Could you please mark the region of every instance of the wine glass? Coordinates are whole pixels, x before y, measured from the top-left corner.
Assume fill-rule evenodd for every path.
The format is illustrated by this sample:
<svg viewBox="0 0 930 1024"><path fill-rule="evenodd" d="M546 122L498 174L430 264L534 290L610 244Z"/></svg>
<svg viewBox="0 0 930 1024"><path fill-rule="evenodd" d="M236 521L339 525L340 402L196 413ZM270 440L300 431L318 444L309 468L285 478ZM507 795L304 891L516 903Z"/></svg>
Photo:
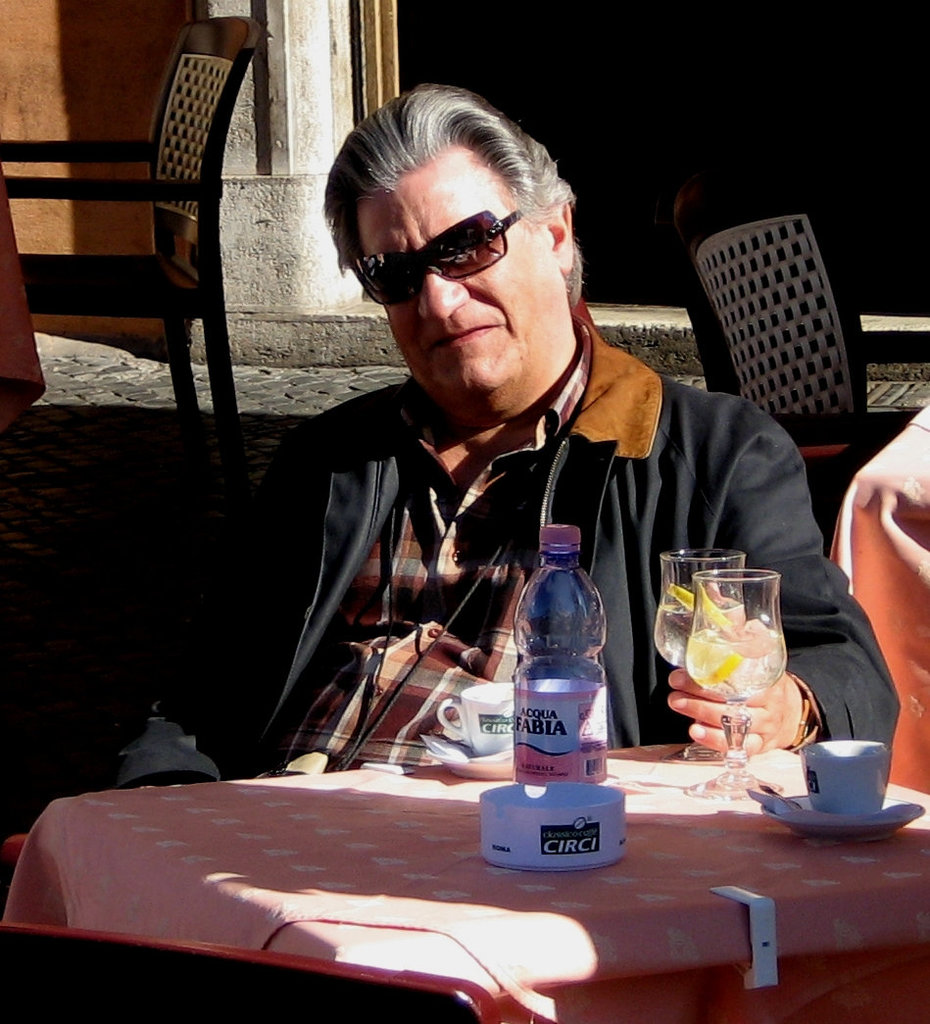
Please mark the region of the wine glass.
<svg viewBox="0 0 930 1024"><path fill-rule="evenodd" d="M659 603L654 624L654 643L661 657L675 667L684 667L686 646L691 630L693 607L692 575L697 571L728 568L744 568L747 554L739 550L720 548L685 548L660 553L661 578ZM723 757L717 751L698 743L692 743L671 757L690 761L721 762Z"/></svg>
<svg viewBox="0 0 930 1024"><path fill-rule="evenodd" d="M761 569L721 569L694 573L693 580L695 606L691 632L686 647L686 667L693 680L709 693L726 701L728 709L721 719L728 747L725 757L726 770L713 780L689 788L686 792L694 796L726 801L745 798L747 789L758 789L760 784L747 770L748 755L743 744L751 726L751 714L745 706L748 699L773 685L785 671L787 657L781 622L779 597L781 576L777 571Z"/></svg>

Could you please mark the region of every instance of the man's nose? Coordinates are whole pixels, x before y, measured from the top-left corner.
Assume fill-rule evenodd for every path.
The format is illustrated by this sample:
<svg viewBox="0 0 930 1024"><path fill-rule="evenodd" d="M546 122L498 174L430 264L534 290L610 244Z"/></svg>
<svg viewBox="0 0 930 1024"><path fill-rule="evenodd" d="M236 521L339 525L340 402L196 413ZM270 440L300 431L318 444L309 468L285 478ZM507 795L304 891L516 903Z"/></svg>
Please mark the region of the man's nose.
<svg viewBox="0 0 930 1024"><path fill-rule="evenodd" d="M455 311L468 297L469 293L464 281L444 278L434 271L430 270L425 275L423 285L419 295L418 313L423 317L435 316L446 317Z"/></svg>

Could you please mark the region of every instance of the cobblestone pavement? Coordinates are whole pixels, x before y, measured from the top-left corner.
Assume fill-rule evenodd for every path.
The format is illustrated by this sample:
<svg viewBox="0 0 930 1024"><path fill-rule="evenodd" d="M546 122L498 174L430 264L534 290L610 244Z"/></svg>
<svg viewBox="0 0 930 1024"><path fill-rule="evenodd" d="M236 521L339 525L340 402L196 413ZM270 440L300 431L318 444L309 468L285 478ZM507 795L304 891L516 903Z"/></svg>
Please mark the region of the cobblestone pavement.
<svg viewBox="0 0 930 1024"><path fill-rule="evenodd" d="M39 344L48 388L43 400L24 414L0 439L0 764L9 800L0 809L0 836L26 828L50 798L108 786L122 745L138 733L149 706L183 658L184 636L224 534L220 478L214 457L210 479L192 490L186 477L167 367L111 348L42 337ZM253 481L257 483L282 435L297 422L351 396L401 379L396 367L284 369L261 367L235 368L245 442ZM930 402L930 384L889 384L872 385L878 403L921 405ZM194 370L208 425L210 404L204 368Z"/></svg>

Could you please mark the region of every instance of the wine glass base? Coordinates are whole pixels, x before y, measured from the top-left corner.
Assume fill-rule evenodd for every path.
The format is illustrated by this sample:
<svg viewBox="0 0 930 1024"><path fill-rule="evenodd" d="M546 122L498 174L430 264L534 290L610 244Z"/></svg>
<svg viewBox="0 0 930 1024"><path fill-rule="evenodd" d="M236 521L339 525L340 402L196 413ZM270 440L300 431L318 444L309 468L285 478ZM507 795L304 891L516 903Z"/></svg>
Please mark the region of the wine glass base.
<svg viewBox="0 0 930 1024"><path fill-rule="evenodd" d="M781 787L773 784L762 782L747 772L726 772L713 779L688 787L685 791L689 796L723 802L749 799L748 790L757 790L764 789L776 793L781 793Z"/></svg>

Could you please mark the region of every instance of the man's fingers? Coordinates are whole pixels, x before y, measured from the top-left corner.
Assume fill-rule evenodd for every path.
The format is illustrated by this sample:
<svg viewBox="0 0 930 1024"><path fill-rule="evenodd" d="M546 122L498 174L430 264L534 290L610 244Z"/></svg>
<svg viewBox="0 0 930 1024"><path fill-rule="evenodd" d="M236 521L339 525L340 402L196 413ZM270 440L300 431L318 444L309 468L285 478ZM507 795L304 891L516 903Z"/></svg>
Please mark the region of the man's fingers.
<svg viewBox="0 0 930 1024"><path fill-rule="evenodd" d="M715 728L695 722L689 729L689 736L694 741L725 753L728 748L723 727ZM763 737L757 733L749 732L743 745L749 756L753 756L761 752L764 744Z"/></svg>
<svg viewBox="0 0 930 1024"><path fill-rule="evenodd" d="M786 673L772 686L750 698L746 706L752 717L752 724L746 746L750 753L777 747L789 747L796 734L801 715L801 695L797 683ZM670 692L667 699L670 707L676 712L695 721L690 730L693 739L719 749L725 749L721 719L728 711L728 705L713 692L702 689L680 668L669 674ZM699 739L694 731L701 728L710 729L709 740Z"/></svg>

